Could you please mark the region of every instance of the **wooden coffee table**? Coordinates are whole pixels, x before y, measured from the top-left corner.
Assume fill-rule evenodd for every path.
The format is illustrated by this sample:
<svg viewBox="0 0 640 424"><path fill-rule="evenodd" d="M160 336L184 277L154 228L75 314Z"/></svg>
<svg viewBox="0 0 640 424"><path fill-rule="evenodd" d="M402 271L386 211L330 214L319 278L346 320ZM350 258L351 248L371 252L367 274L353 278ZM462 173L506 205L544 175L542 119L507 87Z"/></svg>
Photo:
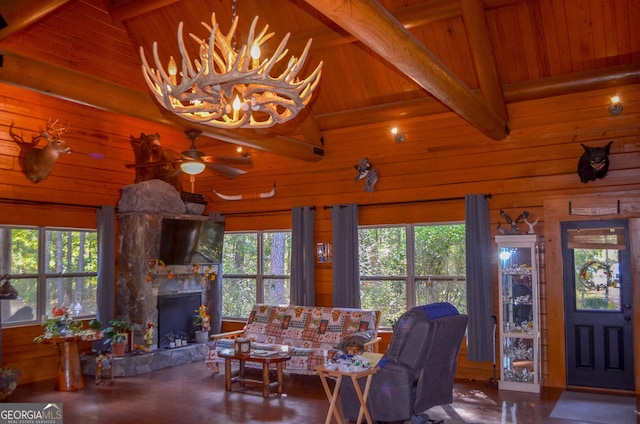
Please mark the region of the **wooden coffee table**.
<svg viewBox="0 0 640 424"><path fill-rule="evenodd" d="M253 351L249 354L236 354L233 349L224 349L219 352L219 356L225 359L225 371L226 391L232 391L232 387L233 383L261 386L263 390L263 397L268 398L272 389L275 388L278 394L283 394L283 366L285 362L291 358L291 354L284 352L270 352L267 354ZM262 363L262 380L246 378L245 367L246 362ZM270 381L269 365L274 364L276 368L276 381ZM239 361L239 370L232 372L231 365L234 360Z"/></svg>

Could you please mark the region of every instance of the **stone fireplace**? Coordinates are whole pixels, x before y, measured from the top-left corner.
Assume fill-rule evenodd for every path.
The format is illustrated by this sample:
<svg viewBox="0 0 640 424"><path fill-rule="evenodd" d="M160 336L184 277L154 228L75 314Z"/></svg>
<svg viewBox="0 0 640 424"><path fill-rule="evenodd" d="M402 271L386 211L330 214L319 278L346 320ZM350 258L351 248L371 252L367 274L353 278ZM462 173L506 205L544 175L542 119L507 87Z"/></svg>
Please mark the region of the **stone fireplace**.
<svg viewBox="0 0 640 424"><path fill-rule="evenodd" d="M129 320L134 325L133 344L145 344L144 336L148 323L153 323L156 330L154 345L162 347L162 340L158 330L163 331L158 312L159 298L165 301L178 300L190 295L201 300L199 304L192 300L193 305L184 306L191 309L191 319L200 303L206 305L211 318L211 333L221 332L221 314L214 305L221 305L221 274L219 265L164 265L157 261L160 244L160 237L163 218L206 220L210 218L202 216L137 213L119 213L119 248L117 270L116 316ZM189 311L182 310L182 320ZM185 323L184 331L189 331Z"/></svg>

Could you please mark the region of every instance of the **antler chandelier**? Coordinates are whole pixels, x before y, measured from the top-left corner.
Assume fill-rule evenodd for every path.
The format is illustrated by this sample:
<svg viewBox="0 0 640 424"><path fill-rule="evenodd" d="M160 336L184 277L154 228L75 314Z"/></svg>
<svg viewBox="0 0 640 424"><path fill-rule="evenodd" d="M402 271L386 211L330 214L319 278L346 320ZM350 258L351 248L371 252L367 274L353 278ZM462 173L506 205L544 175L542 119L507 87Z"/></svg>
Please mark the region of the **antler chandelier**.
<svg viewBox="0 0 640 424"><path fill-rule="evenodd" d="M219 128L264 128L290 121L309 103L313 92L320 81L322 61L310 75L301 80L296 76L307 59L312 39L308 41L300 58L291 57L285 69L276 76L271 75L275 67L287 54L286 44L290 36L288 32L270 59L260 59L260 48L275 33L267 33L268 24L256 35L257 15L253 20L246 42L239 50L235 49L235 34L238 18L234 15L229 33L222 35L213 12L210 25L202 21L202 25L211 33L207 41L192 34L188 35L199 44L199 58L191 61L184 44L183 33L183 22L179 23L177 36L182 62L179 83L176 63L172 55L165 72L158 55L157 41L153 43L153 56L156 69L150 68L142 46L140 50L145 80L161 105L173 113L187 120Z"/></svg>

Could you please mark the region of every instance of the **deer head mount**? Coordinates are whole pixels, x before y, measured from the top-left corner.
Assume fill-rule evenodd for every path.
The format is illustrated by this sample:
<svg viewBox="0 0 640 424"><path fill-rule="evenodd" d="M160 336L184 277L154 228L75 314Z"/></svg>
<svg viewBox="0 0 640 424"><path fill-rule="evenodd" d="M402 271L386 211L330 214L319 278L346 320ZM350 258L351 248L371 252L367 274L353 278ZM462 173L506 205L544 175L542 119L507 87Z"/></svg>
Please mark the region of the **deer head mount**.
<svg viewBox="0 0 640 424"><path fill-rule="evenodd" d="M582 145L584 152L580 158L578 164L577 172L582 183L605 177L609 168L609 161L608 157L611 145L613 140L606 145L601 147L590 147L583 144Z"/></svg>
<svg viewBox="0 0 640 424"><path fill-rule="evenodd" d="M22 135L19 136L13 132L14 121L12 121L10 128L10 134L14 141L20 145L22 151L26 151L23 164L23 171L30 181L37 183L45 179L51 174L54 165L61 153L70 154L72 149L60 137L68 130L69 126L63 127L57 126L58 120L52 122L49 120L47 124L46 130L41 131L39 135L32 136L31 142L25 142ZM40 138L44 138L48 143L42 148L37 147Z"/></svg>

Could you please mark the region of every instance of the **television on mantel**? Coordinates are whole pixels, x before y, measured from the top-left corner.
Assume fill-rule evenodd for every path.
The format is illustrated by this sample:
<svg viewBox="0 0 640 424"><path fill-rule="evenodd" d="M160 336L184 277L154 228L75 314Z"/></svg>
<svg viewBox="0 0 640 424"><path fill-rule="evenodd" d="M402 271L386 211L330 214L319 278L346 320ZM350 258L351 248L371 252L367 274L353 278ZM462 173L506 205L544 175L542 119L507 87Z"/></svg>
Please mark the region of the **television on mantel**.
<svg viewBox="0 0 640 424"><path fill-rule="evenodd" d="M159 252L158 259L167 265L212 264L220 264L222 260L222 254L224 230L224 222L205 220L195 220L171 218L163 218Z"/></svg>

